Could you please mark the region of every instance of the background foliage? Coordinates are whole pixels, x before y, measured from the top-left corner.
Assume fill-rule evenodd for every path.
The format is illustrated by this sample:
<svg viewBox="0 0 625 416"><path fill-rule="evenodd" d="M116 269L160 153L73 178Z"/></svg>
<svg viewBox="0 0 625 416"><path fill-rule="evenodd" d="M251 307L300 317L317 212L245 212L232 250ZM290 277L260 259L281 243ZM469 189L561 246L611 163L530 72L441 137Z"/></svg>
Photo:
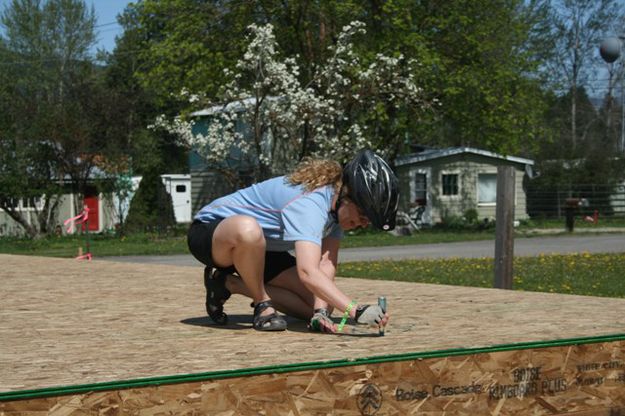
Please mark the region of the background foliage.
<svg viewBox="0 0 625 416"><path fill-rule="evenodd" d="M623 179L623 157L617 146L621 129L621 102L613 96L623 75L623 59L607 67L598 55L598 43L603 38L620 34L625 24L624 5L617 0L409 0L320 2L309 0L209 1L181 0L140 0L129 4L118 19L124 30L112 52L95 57L89 54L95 38L95 16L84 0L11 0L0 12L4 31L0 43L0 206L33 236L48 233L55 213L54 197L70 190L81 196L98 169L108 174L183 173L187 170L187 151L170 132L147 129L161 114L170 119L197 109L198 104L179 94L184 90L203 98L205 104L224 104L229 83L249 45L250 25L274 28L276 56L292 60L298 72L292 74L302 86L313 85L324 64L330 59L345 25L361 20L368 32L353 39L353 56L366 67L380 55L416 61L419 65L398 67L402 75L417 80L425 101L441 103L427 112L409 103L396 107L396 96L373 102L359 114L349 112L354 91L339 97L341 106L368 130L374 146L384 150L390 158L424 145L440 147L465 145L535 159L542 176L533 186L568 186L575 181L609 185ZM34 226L10 208L16 199L44 196L46 201ZM316 150L305 146L292 157L297 160ZM254 83L254 71L242 74L241 83Z"/></svg>

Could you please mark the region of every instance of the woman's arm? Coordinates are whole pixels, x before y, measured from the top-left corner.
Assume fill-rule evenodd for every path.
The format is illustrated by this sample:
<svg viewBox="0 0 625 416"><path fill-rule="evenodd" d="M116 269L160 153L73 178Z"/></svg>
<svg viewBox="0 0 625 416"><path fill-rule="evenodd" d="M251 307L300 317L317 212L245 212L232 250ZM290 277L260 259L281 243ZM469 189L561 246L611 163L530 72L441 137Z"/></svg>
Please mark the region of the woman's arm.
<svg viewBox="0 0 625 416"><path fill-rule="evenodd" d="M308 241L297 241L295 244L295 251L298 274L304 285L317 297L323 300L342 313L343 313L352 300L348 297L338 288L334 282L334 275L336 271L338 256L339 240L332 238L325 238L322 246ZM355 317L355 307L350 312L351 317Z"/></svg>
<svg viewBox="0 0 625 416"><path fill-rule="evenodd" d="M343 313L352 302L335 284L334 277L338 255L338 245L328 241L327 251L322 254L322 247L314 243L306 241L297 241L295 245L295 249L298 275L303 283L314 295ZM350 306L349 316L356 319L358 323L372 325L386 326L390 316L378 305L355 305ZM329 263L331 268L323 265Z"/></svg>
<svg viewBox="0 0 625 416"><path fill-rule="evenodd" d="M340 243L340 239L331 237L327 237L322 240L320 269L323 273L334 281L336 276L338 260L338 255ZM334 307L328 305L326 301L315 295L314 304L314 309L326 309L331 316Z"/></svg>
<svg viewBox="0 0 625 416"><path fill-rule="evenodd" d="M335 277L338 265L338 256L340 245L341 240L336 238L331 237L327 237L322 240L322 251L321 266L322 270L332 278L333 281Z"/></svg>

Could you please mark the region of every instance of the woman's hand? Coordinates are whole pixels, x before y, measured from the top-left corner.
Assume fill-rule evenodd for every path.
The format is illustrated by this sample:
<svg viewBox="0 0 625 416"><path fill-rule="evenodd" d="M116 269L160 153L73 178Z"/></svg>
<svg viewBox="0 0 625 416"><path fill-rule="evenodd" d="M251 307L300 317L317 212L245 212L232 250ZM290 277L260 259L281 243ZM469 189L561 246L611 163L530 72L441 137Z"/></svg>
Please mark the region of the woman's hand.
<svg viewBox="0 0 625 416"><path fill-rule="evenodd" d="M387 313L378 305L358 305L356 309L355 315L355 319L358 324L363 324L373 326L384 326L388 323L389 317Z"/></svg>
<svg viewBox="0 0 625 416"><path fill-rule="evenodd" d="M309 329L314 332L335 333L337 330L337 326L328 315L326 309L321 309L316 311L312 317L308 326Z"/></svg>

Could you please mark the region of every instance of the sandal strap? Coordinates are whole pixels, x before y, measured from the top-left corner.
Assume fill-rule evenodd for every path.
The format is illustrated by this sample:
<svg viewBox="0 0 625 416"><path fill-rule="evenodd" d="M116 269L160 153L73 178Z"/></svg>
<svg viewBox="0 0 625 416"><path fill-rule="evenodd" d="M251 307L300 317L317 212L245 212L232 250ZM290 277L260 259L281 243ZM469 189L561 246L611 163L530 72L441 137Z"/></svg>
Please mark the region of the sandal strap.
<svg viewBox="0 0 625 416"><path fill-rule="evenodd" d="M269 300L260 302L255 306L254 311L253 327L258 330L265 331L281 331L286 329L287 324L285 320L275 312L262 316L260 314L269 307L273 307L273 303Z"/></svg>
<svg viewBox="0 0 625 416"><path fill-rule="evenodd" d="M313 314L320 314L329 317L329 314L327 308L317 308L319 309L314 309Z"/></svg>
<svg viewBox="0 0 625 416"><path fill-rule="evenodd" d="M225 287L227 277L230 273L228 271L215 268L210 278L215 281L219 284L220 291L221 291L220 296L224 301L229 299L232 293Z"/></svg>
<svg viewBox="0 0 625 416"><path fill-rule="evenodd" d="M231 296L231 292L226 288L225 284L228 272L223 270L217 269L211 270L207 269L205 270L204 283L207 291L206 298L206 310L211 319L216 323L220 325L225 325L228 320L227 314L224 313L223 305Z"/></svg>
<svg viewBox="0 0 625 416"><path fill-rule="evenodd" d="M213 271L209 273L205 273L205 286L208 286L210 280L213 284L211 286L214 291L213 296L211 296L212 299L219 300L223 303L228 300L231 296L231 292L225 286L227 277L229 273L226 271L218 269L213 269Z"/></svg>
<svg viewBox="0 0 625 416"><path fill-rule="evenodd" d="M256 316L258 315L268 308L270 307L274 308L271 300L268 300L260 302L254 306L254 315Z"/></svg>
<svg viewBox="0 0 625 416"><path fill-rule="evenodd" d="M271 314L263 316L255 316L254 319L253 326L258 329L260 329L264 328L267 323L279 318L279 316L275 313L271 313Z"/></svg>

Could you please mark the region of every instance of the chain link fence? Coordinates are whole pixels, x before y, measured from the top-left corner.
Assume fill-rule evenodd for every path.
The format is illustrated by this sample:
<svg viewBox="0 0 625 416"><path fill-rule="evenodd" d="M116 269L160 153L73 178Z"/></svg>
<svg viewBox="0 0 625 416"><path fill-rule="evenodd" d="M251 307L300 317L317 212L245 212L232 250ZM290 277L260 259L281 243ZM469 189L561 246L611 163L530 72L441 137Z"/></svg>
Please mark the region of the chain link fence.
<svg viewBox="0 0 625 416"><path fill-rule="evenodd" d="M565 217L567 207L572 203L576 205L577 214L590 218L625 218L625 182L618 185L602 185L598 184L584 185L572 185L565 187L541 187L529 185L527 189L527 206L528 214L532 218L561 219Z"/></svg>

